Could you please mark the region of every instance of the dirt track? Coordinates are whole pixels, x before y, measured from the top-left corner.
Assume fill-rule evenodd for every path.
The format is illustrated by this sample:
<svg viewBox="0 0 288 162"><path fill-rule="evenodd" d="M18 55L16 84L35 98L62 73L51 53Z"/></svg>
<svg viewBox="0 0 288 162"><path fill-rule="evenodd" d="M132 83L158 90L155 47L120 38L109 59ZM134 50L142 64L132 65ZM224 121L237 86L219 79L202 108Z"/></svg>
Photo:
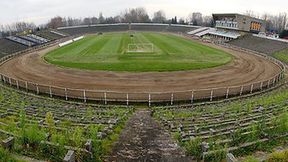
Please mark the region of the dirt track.
<svg viewBox="0 0 288 162"><path fill-rule="evenodd" d="M28 54L18 57L7 62L0 67L0 71L1 73L10 77L40 84L49 85L68 88L97 90L125 92L129 93L134 92L161 92L184 91L211 88L234 86L238 86L266 80L274 76L280 71L280 68L275 64L261 57L216 46L212 44L205 44L225 51L232 54L234 56L234 60L229 64L219 67L201 70L174 72L154 72L138 73L118 72L94 71L62 68L44 62L42 56L49 51L57 48L57 46L51 47L38 52Z"/></svg>

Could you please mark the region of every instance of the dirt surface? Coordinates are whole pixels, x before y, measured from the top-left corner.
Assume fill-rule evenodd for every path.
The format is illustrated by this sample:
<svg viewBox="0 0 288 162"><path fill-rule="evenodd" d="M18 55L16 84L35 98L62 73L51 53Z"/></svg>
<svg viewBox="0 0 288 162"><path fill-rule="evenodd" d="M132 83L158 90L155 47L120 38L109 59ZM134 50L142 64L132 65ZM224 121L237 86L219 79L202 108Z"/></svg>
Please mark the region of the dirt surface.
<svg viewBox="0 0 288 162"><path fill-rule="evenodd" d="M120 136L118 141L113 148L112 152L107 161L111 162L114 161L123 161L127 162L132 161L143 161L147 162L152 161L188 161L189 157L185 157L184 151L179 147L175 141L173 141L169 133L160 126L151 116L151 112L148 110L139 110L130 118Z"/></svg>
<svg viewBox="0 0 288 162"><path fill-rule="evenodd" d="M120 72L94 71L64 68L46 63L41 57L48 52L58 47L56 46L51 47L41 51L35 52L17 57L7 62L0 67L0 73L19 80L28 81L44 85L76 89L114 91L126 93L138 92L146 92L150 93L157 92L167 92L184 91L213 88L245 85L269 79L275 76L281 69L275 64L261 57L246 53L240 52L210 44L205 43L205 45L220 49L232 54L234 57L233 61L223 66L209 69L188 71L172 72L146 72L142 73ZM220 93L222 94L227 91L226 90ZM185 99L190 96L186 95ZM148 97L145 94L145 99Z"/></svg>

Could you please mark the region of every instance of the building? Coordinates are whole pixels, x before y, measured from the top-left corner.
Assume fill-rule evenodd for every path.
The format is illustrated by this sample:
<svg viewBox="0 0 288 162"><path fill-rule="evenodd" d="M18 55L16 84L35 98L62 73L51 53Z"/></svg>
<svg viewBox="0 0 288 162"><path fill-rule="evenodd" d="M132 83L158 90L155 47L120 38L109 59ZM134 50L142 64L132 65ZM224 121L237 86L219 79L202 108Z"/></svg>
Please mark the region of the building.
<svg viewBox="0 0 288 162"><path fill-rule="evenodd" d="M265 32L266 24L267 23L263 20L259 19L244 15L238 14L213 14L213 18L215 23L215 27L221 29L225 29L239 31L254 33Z"/></svg>
<svg viewBox="0 0 288 162"><path fill-rule="evenodd" d="M264 20L259 19L239 14L213 14L213 19L215 26L214 28L202 27L196 30L189 32L188 34L207 39L214 42L226 42L231 40L236 39L243 35L251 33L256 34L261 33L265 33L266 23Z"/></svg>

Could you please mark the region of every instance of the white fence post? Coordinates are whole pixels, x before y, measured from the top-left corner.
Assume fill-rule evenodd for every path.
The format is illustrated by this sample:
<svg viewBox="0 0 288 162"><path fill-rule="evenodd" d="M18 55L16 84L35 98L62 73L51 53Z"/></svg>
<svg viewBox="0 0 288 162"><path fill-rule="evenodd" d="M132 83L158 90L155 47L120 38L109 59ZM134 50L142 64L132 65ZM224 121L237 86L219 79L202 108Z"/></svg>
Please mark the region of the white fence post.
<svg viewBox="0 0 288 162"><path fill-rule="evenodd" d="M150 108L151 106L151 94L149 93L148 100L148 104Z"/></svg>
<svg viewBox="0 0 288 162"><path fill-rule="evenodd" d="M17 79L16 82L17 89L19 89L19 81Z"/></svg>
<svg viewBox="0 0 288 162"><path fill-rule="evenodd" d="M10 76L9 78L9 82L10 86L12 86L12 82Z"/></svg>
<svg viewBox="0 0 288 162"><path fill-rule="evenodd" d="M104 93L104 103L106 106L107 102L107 95L105 91Z"/></svg>
<svg viewBox="0 0 288 162"><path fill-rule="evenodd" d="M36 86L36 93L39 94L39 88L37 83Z"/></svg>
<svg viewBox="0 0 288 162"><path fill-rule="evenodd" d="M26 91L28 91L28 82L26 80L25 85Z"/></svg>
<svg viewBox="0 0 288 162"><path fill-rule="evenodd" d="M240 91L240 96L242 96L243 90L243 89L244 88L242 84Z"/></svg>
<svg viewBox="0 0 288 162"><path fill-rule="evenodd" d="M250 93L253 93L253 88L254 84L251 84L250 91Z"/></svg>
<svg viewBox="0 0 288 162"><path fill-rule="evenodd" d="M65 96L66 102L68 99L67 92L67 88L65 88Z"/></svg>
<svg viewBox="0 0 288 162"><path fill-rule="evenodd" d="M52 97L52 89L50 85L49 87L49 92L51 99Z"/></svg>
<svg viewBox="0 0 288 162"><path fill-rule="evenodd" d="M174 95L172 92L171 97L171 103L169 104L173 105Z"/></svg>
<svg viewBox="0 0 288 162"><path fill-rule="evenodd" d="M210 101L213 101L213 89L211 89L210 96Z"/></svg>
<svg viewBox="0 0 288 162"><path fill-rule="evenodd" d="M263 82L261 82L260 87L261 92L263 88Z"/></svg>
<svg viewBox="0 0 288 162"><path fill-rule="evenodd" d="M193 89L191 96L191 104L193 104L194 100L194 91Z"/></svg>
<svg viewBox="0 0 288 162"><path fill-rule="evenodd" d="M126 105L129 106L129 94L127 92L126 98L127 96Z"/></svg>
<svg viewBox="0 0 288 162"><path fill-rule="evenodd" d="M226 99L228 99L229 95L229 86L226 91Z"/></svg>
<svg viewBox="0 0 288 162"><path fill-rule="evenodd" d="M268 82L267 87L270 88L270 80L268 80Z"/></svg>
<svg viewBox="0 0 288 162"><path fill-rule="evenodd" d="M86 99L86 90L83 90L83 97L85 104L87 100Z"/></svg>

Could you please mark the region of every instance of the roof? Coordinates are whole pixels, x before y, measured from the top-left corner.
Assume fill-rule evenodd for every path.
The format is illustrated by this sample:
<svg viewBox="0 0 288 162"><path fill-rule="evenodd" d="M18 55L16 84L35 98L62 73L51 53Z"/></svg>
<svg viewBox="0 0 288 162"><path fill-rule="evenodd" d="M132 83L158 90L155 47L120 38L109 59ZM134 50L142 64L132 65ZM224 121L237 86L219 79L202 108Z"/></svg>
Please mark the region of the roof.
<svg viewBox="0 0 288 162"><path fill-rule="evenodd" d="M243 16L258 20L263 21L264 21L264 20L250 16L242 14L234 13L216 13L212 14L213 17L222 16Z"/></svg>

